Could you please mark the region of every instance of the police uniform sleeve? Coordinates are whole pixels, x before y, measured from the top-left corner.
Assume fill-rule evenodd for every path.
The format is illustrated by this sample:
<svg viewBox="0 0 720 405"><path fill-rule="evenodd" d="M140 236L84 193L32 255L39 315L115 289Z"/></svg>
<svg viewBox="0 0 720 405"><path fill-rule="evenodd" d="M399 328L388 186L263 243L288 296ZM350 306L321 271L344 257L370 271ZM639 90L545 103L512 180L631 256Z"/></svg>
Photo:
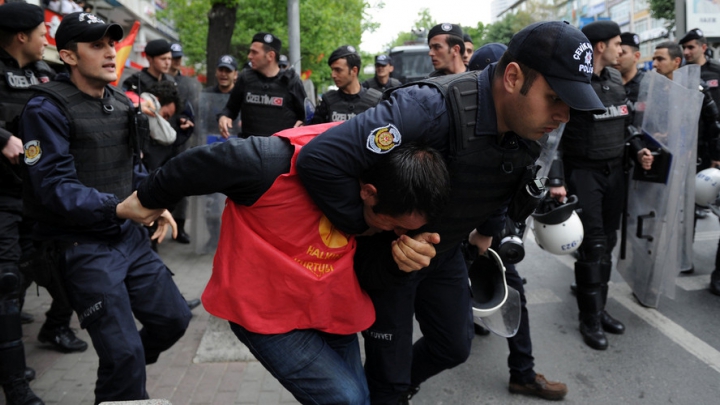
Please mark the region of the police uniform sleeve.
<svg viewBox="0 0 720 405"><path fill-rule="evenodd" d="M363 216L362 203L359 197L359 177L385 153L391 153L393 148L401 143L421 140L442 153L446 152L449 123L444 100L437 89L427 86L412 86L395 91L388 100L348 121L321 134L301 149L297 163L298 173L306 189L314 201L335 226L347 233L356 234L364 232L368 228Z"/></svg>
<svg viewBox="0 0 720 405"><path fill-rule="evenodd" d="M301 80L298 76L294 76L293 80L291 81L291 85L290 92L292 96L293 109L296 115L297 120L305 122L306 115L304 102L307 97L306 92Z"/></svg>
<svg viewBox="0 0 720 405"><path fill-rule="evenodd" d="M116 217L116 207L120 200L115 196L84 185L78 179L73 157L70 153L69 122L57 106L45 98L37 97L28 102L21 116L19 133L24 143L26 151L24 158L24 164L28 174L30 186L41 204L58 215L69 218L76 223L92 228L106 228L119 225L124 221ZM33 155L29 155L27 149L33 146L37 148Z"/></svg>
<svg viewBox="0 0 720 405"><path fill-rule="evenodd" d="M295 148L282 138L274 137L251 137L247 139L234 138L224 142L192 148L171 159L151 174L138 188L138 197L144 207L151 208L163 208L172 206L185 196L210 194L219 192L224 194L238 204L251 205L269 189L278 176L289 172L291 161Z"/></svg>
<svg viewBox="0 0 720 405"><path fill-rule="evenodd" d="M8 141L12 135L12 133L11 133L6 130L2 128L0 128L0 149L4 149L7 144Z"/></svg>

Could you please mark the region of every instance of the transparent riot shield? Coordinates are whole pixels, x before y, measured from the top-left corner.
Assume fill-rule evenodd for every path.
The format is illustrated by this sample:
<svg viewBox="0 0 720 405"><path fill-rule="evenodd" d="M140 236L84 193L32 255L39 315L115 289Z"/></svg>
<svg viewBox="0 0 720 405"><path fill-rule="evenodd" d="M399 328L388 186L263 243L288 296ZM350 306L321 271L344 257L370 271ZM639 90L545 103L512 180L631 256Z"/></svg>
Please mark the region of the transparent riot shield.
<svg viewBox="0 0 720 405"><path fill-rule="evenodd" d="M688 175L690 169L694 174L696 146L697 127L703 95L695 89L688 89L654 72L646 74L647 90L644 101L644 111L641 131L647 147L653 150L663 149L671 155L669 168L665 182L651 182L639 180L628 180L627 237L626 256L618 259L618 269L641 304L650 307L657 307L661 293L674 297L674 280L680 269L682 242L678 237L682 232ZM643 170L636 165L632 170Z"/></svg>
<svg viewBox="0 0 720 405"><path fill-rule="evenodd" d="M216 249L219 237L221 215L224 207L226 197L222 194L217 193L209 195L194 196L190 198L190 216L192 223L190 230L191 248L198 254L213 253ZM225 106L230 94L211 93L201 92L199 98L198 109L195 126L193 146L197 146L226 141L219 134L217 115ZM237 132L240 127L238 118L233 124L231 132Z"/></svg>

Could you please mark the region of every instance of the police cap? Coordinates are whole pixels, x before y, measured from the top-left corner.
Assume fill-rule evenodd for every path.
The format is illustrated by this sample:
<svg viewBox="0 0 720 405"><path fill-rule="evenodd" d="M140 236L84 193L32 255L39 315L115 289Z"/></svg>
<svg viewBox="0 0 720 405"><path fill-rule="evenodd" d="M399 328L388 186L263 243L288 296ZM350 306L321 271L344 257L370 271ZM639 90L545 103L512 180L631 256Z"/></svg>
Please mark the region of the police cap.
<svg viewBox="0 0 720 405"><path fill-rule="evenodd" d="M258 42L262 43L269 46L275 50L279 55L282 45L282 41L270 33L260 32L253 36L251 43Z"/></svg>
<svg viewBox="0 0 720 405"><path fill-rule="evenodd" d="M219 58L217 65L217 68L224 67L229 69L233 71L237 71L237 62L233 56L229 55L224 55Z"/></svg>
<svg viewBox="0 0 720 405"><path fill-rule="evenodd" d="M506 45L498 43L489 43L481 47L474 52L470 60L468 69L472 71L485 69L491 63L497 62L507 49Z"/></svg>
<svg viewBox="0 0 720 405"><path fill-rule="evenodd" d="M467 34L464 34L463 37L463 42L468 42L473 43L473 41L471 37Z"/></svg>
<svg viewBox="0 0 720 405"><path fill-rule="evenodd" d="M279 56L278 65L282 67L286 67L289 65L288 58L286 55L281 55Z"/></svg>
<svg viewBox="0 0 720 405"><path fill-rule="evenodd" d="M170 47L171 51L171 54L172 58L176 58L183 57L184 55L183 49L181 44L177 43L172 43Z"/></svg>
<svg viewBox="0 0 720 405"><path fill-rule="evenodd" d="M630 46L635 48L639 48L640 46L640 39L638 35L634 33L630 32L625 32L620 35L621 39L621 45L625 45Z"/></svg>
<svg viewBox="0 0 720 405"><path fill-rule="evenodd" d="M42 9L38 6L22 2L13 2L0 6L0 30L13 33L30 30L35 28L39 25L44 22L44 14Z"/></svg>
<svg viewBox="0 0 720 405"><path fill-rule="evenodd" d="M443 23L435 26L429 31L428 38L427 38L429 42L434 36L439 35L446 34L458 37L458 38L463 39L463 33L461 28L459 25L448 23Z"/></svg>
<svg viewBox="0 0 720 405"><path fill-rule="evenodd" d="M687 32L685 36L680 39L678 43L681 45L692 40L697 40L704 37L703 31L698 28L694 28Z"/></svg>
<svg viewBox="0 0 720 405"><path fill-rule="evenodd" d="M590 42L594 44L601 41L605 41L615 37L621 35L621 31L618 24L612 21L605 20L601 21L595 21L582 27L582 31Z"/></svg>
<svg viewBox="0 0 720 405"><path fill-rule="evenodd" d="M565 22L558 21L537 22L526 27L512 37L507 51L514 59L539 72L561 99L572 108L581 111L605 112L605 108L591 85L593 70L593 49L586 36L578 29Z"/></svg>
<svg viewBox="0 0 720 405"><path fill-rule="evenodd" d="M66 49L67 43L71 41L83 43L95 41L101 39L107 35L117 42L125 35L121 26L114 23L108 24L94 14L81 12L77 12L66 15L62 20L55 34L56 46L58 50Z"/></svg>
<svg viewBox="0 0 720 405"><path fill-rule="evenodd" d="M350 55L358 55L356 48L351 45L344 45L334 50L330 56L328 61L328 65L331 65L335 61L341 58L344 58Z"/></svg>
<svg viewBox="0 0 720 405"><path fill-rule="evenodd" d="M392 58L389 56L384 54L380 54L375 57L375 65L380 65L384 66L390 64L388 65L392 65Z"/></svg>
<svg viewBox="0 0 720 405"><path fill-rule="evenodd" d="M151 41L147 42L145 49L145 54L148 56L153 57L165 54L172 51L171 45L167 40L163 39L156 39Z"/></svg>

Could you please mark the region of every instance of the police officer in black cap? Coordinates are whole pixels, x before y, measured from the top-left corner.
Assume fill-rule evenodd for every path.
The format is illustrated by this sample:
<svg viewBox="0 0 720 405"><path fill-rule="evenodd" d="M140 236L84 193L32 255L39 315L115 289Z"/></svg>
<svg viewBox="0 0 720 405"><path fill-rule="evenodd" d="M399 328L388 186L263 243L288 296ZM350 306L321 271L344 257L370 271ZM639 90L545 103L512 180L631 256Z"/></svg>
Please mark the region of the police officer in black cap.
<svg viewBox="0 0 720 405"><path fill-rule="evenodd" d="M282 71L288 68L289 67L289 63L288 58L286 55L280 55L278 61L278 65Z"/></svg>
<svg viewBox="0 0 720 405"><path fill-rule="evenodd" d="M707 57L706 52L708 47L706 39L702 30L696 28L691 30L682 38L677 42L683 47L683 55L687 64L696 64L700 65L701 71L701 79L705 82L714 101L720 105L720 63Z"/></svg>
<svg viewBox="0 0 720 405"><path fill-rule="evenodd" d="M435 25L428 33L429 56L435 69L429 76L430 77L461 73L467 70L466 66L463 60L465 52L465 47L462 30L459 25L447 23Z"/></svg>
<svg viewBox="0 0 720 405"><path fill-rule="evenodd" d="M260 32L253 36L248 57L252 65L252 69L245 69L239 74L236 84L224 109L218 116L220 134L227 139L233 121L241 112L242 120L242 136L269 136L281 130L302 125L305 120L305 106L306 92L300 79L293 68L281 71L278 63L282 42L270 33Z"/></svg>
<svg viewBox="0 0 720 405"><path fill-rule="evenodd" d="M580 256L575 265L576 294L580 315L580 332L586 344L597 350L606 350L608 342L604 332L619 334L624 332L625 326L606 312L605 308L612 265L611 253L616 243L623 203L624 182L623 165L626 126L629 122L629 112L626 94L620 72L613 68L622 51L620 28L614 21L596 21L585 26L582 30L592 44L592 54L585 53L583 49L578 49L573 57L584 62L579 68L593 72L591 85L606 108L604 114L573 112L563 134L559 150L561 156L556 159L549 175L550 194L559 199L566 197L565 180L572 194L578 196L585 236L580 249ZM636 146L638 161L642 163L644 168L649 169L652 159L649 150Z"/></svg>
<svg viewBox="0 0 720 405"><path fill-rule="evenodd" d="M162 81L174 81L173 77L169 74L172 61L172 53L171 44L164 39L158 39L147 42L144 52L148 61L149 66L127 78L122 84L123 91L132 91L138 94L144 92L152 86L155 82Z"/></svg>
<svg viewBox="0 0 720 405"><path fill-rule="evenodd" d="M230 93L234 87L238 74L238 67L236 59L230 55L224 55L219 58L216 68L216 72L215 74L217 85L203 89L202 93L214 93L223 94Z"/></svg>
<svg viewBox="0 0 720 405"><path fill-rule="evenodd" d="M471 57L472 57L474 50L474 46L472 38L467 34L463 34L463 38L465 49L465 50L463 54L463 62L466 66L469 65Z"/></svg>
<svg viewBox="0 0 720 405"><path fill-rule="evenodd" d="M367 89L372 88L382 92L387 89L400 86L401 82L397 79L391 77L391 73L393 72L394 68L391 56L383 54L375 56L375 74L373 78L368 79L362 83L362 86Z"/></svg>
<svg viewBox="0 0 720 405"><path fill-rule="evenodd" d="M645 73L636 67L641 56L640 49L640 40L637 34L630 32L625 32L621 34L621 46L622 50L617 62L613 67L617 69L622 74L622 79L631 108L631 114L634 114L635 108L635 104L638 99L640 83Z"/></svg>
<svg viewBox="0 0 720 405"><path fill-rule="evenodd" d="M371 88L367 89L361 86L358 79L358 74L361 67L361 59L355 48L349 44L338 48L331 54L328 63L332 72L331 76L339 90L326 91L321 102L316 110L311 123L316 124L331 122L340 122L348 120L376 105L382 99L382 92Z"/></svg>

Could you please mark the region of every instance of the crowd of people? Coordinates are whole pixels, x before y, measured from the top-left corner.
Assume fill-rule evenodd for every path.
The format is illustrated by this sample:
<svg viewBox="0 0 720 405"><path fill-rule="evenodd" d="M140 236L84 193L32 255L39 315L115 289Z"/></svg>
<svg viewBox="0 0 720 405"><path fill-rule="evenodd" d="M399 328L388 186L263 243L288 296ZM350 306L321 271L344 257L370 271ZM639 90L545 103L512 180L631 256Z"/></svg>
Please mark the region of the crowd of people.
<svg viewBox="0 0 720 405"><path fill-rule="evenodd" d="M585 234L574 268L580 335L589 347L603 351L610 345L605 333L624 334L625 325L605 310L627 178L626 161L650 171L655 156L639 138L627 139L626 129L640 109L637 97L644 73L638 69L640 39L611 21L595 21L580 29L558 21L533 23L514 35L508 44L475 45L456 23L435 25L426 37L434 70L425 80L404 84L391 77L394 62L388 54L375 56L375 76L360 83L361 57L354 45L340 45L327 60L337 90L327 91L313 113L301 80L281 53L282 40L267 31L253 35L244 69L233 55L222 55L214 66L216 82L203 89L195 79L182 74L183 45L158 38L144 47L148 67L127 77L118 89L108 85L117 80L115 43L124 37L122 28L82 9L81 2L50 1L48 7L69 6L55 36L64 73L56 74L42 59L46 31L42 8L19 2L0 6L0 140L3 154L0 200L0 322L10 327L0 330L0 379L9 405L43 405L28 385L35 373L25 363L21 326L23 294L32 281L48 290L54 300L37 340L69 353L88 349L68 326L75 311L99 358L95 402L147 399L145 368L183 336L199 299L185 300L156 250L168 230L179 243L191 242L185 227L188 196L216 193L227 195L212 273L201 300L208 313L228 321L234 334L300 403L387 404L409 403L424 381L467 360L475 332L484 333L474 324L463 242L475 247L479 255L498 246L508 219L523 223L533 208L522 193L535 178L545 135L565 126L547 181L548 197L562 201L575 194ZM718 110L706 111L719 98L720 65L706 56L707 42L700 29L692 29L678 41L658 43L653 56L654 71L669 78L683 63L699 65L706 95L698 138L698 170L720 166ZM517 333L508 339L509 391L552 400L565 398L568 387L535 371L523 281L512 262L507 264L507 283L521 294L521 317ZM226 94L227 102L214 119L223 142L189 148L204 94ZM720 244L709 290L720 296ZM423 336L413 340L413 319L418 321ZM365 361L361 360L358 333L364 337Z"/></svg>

